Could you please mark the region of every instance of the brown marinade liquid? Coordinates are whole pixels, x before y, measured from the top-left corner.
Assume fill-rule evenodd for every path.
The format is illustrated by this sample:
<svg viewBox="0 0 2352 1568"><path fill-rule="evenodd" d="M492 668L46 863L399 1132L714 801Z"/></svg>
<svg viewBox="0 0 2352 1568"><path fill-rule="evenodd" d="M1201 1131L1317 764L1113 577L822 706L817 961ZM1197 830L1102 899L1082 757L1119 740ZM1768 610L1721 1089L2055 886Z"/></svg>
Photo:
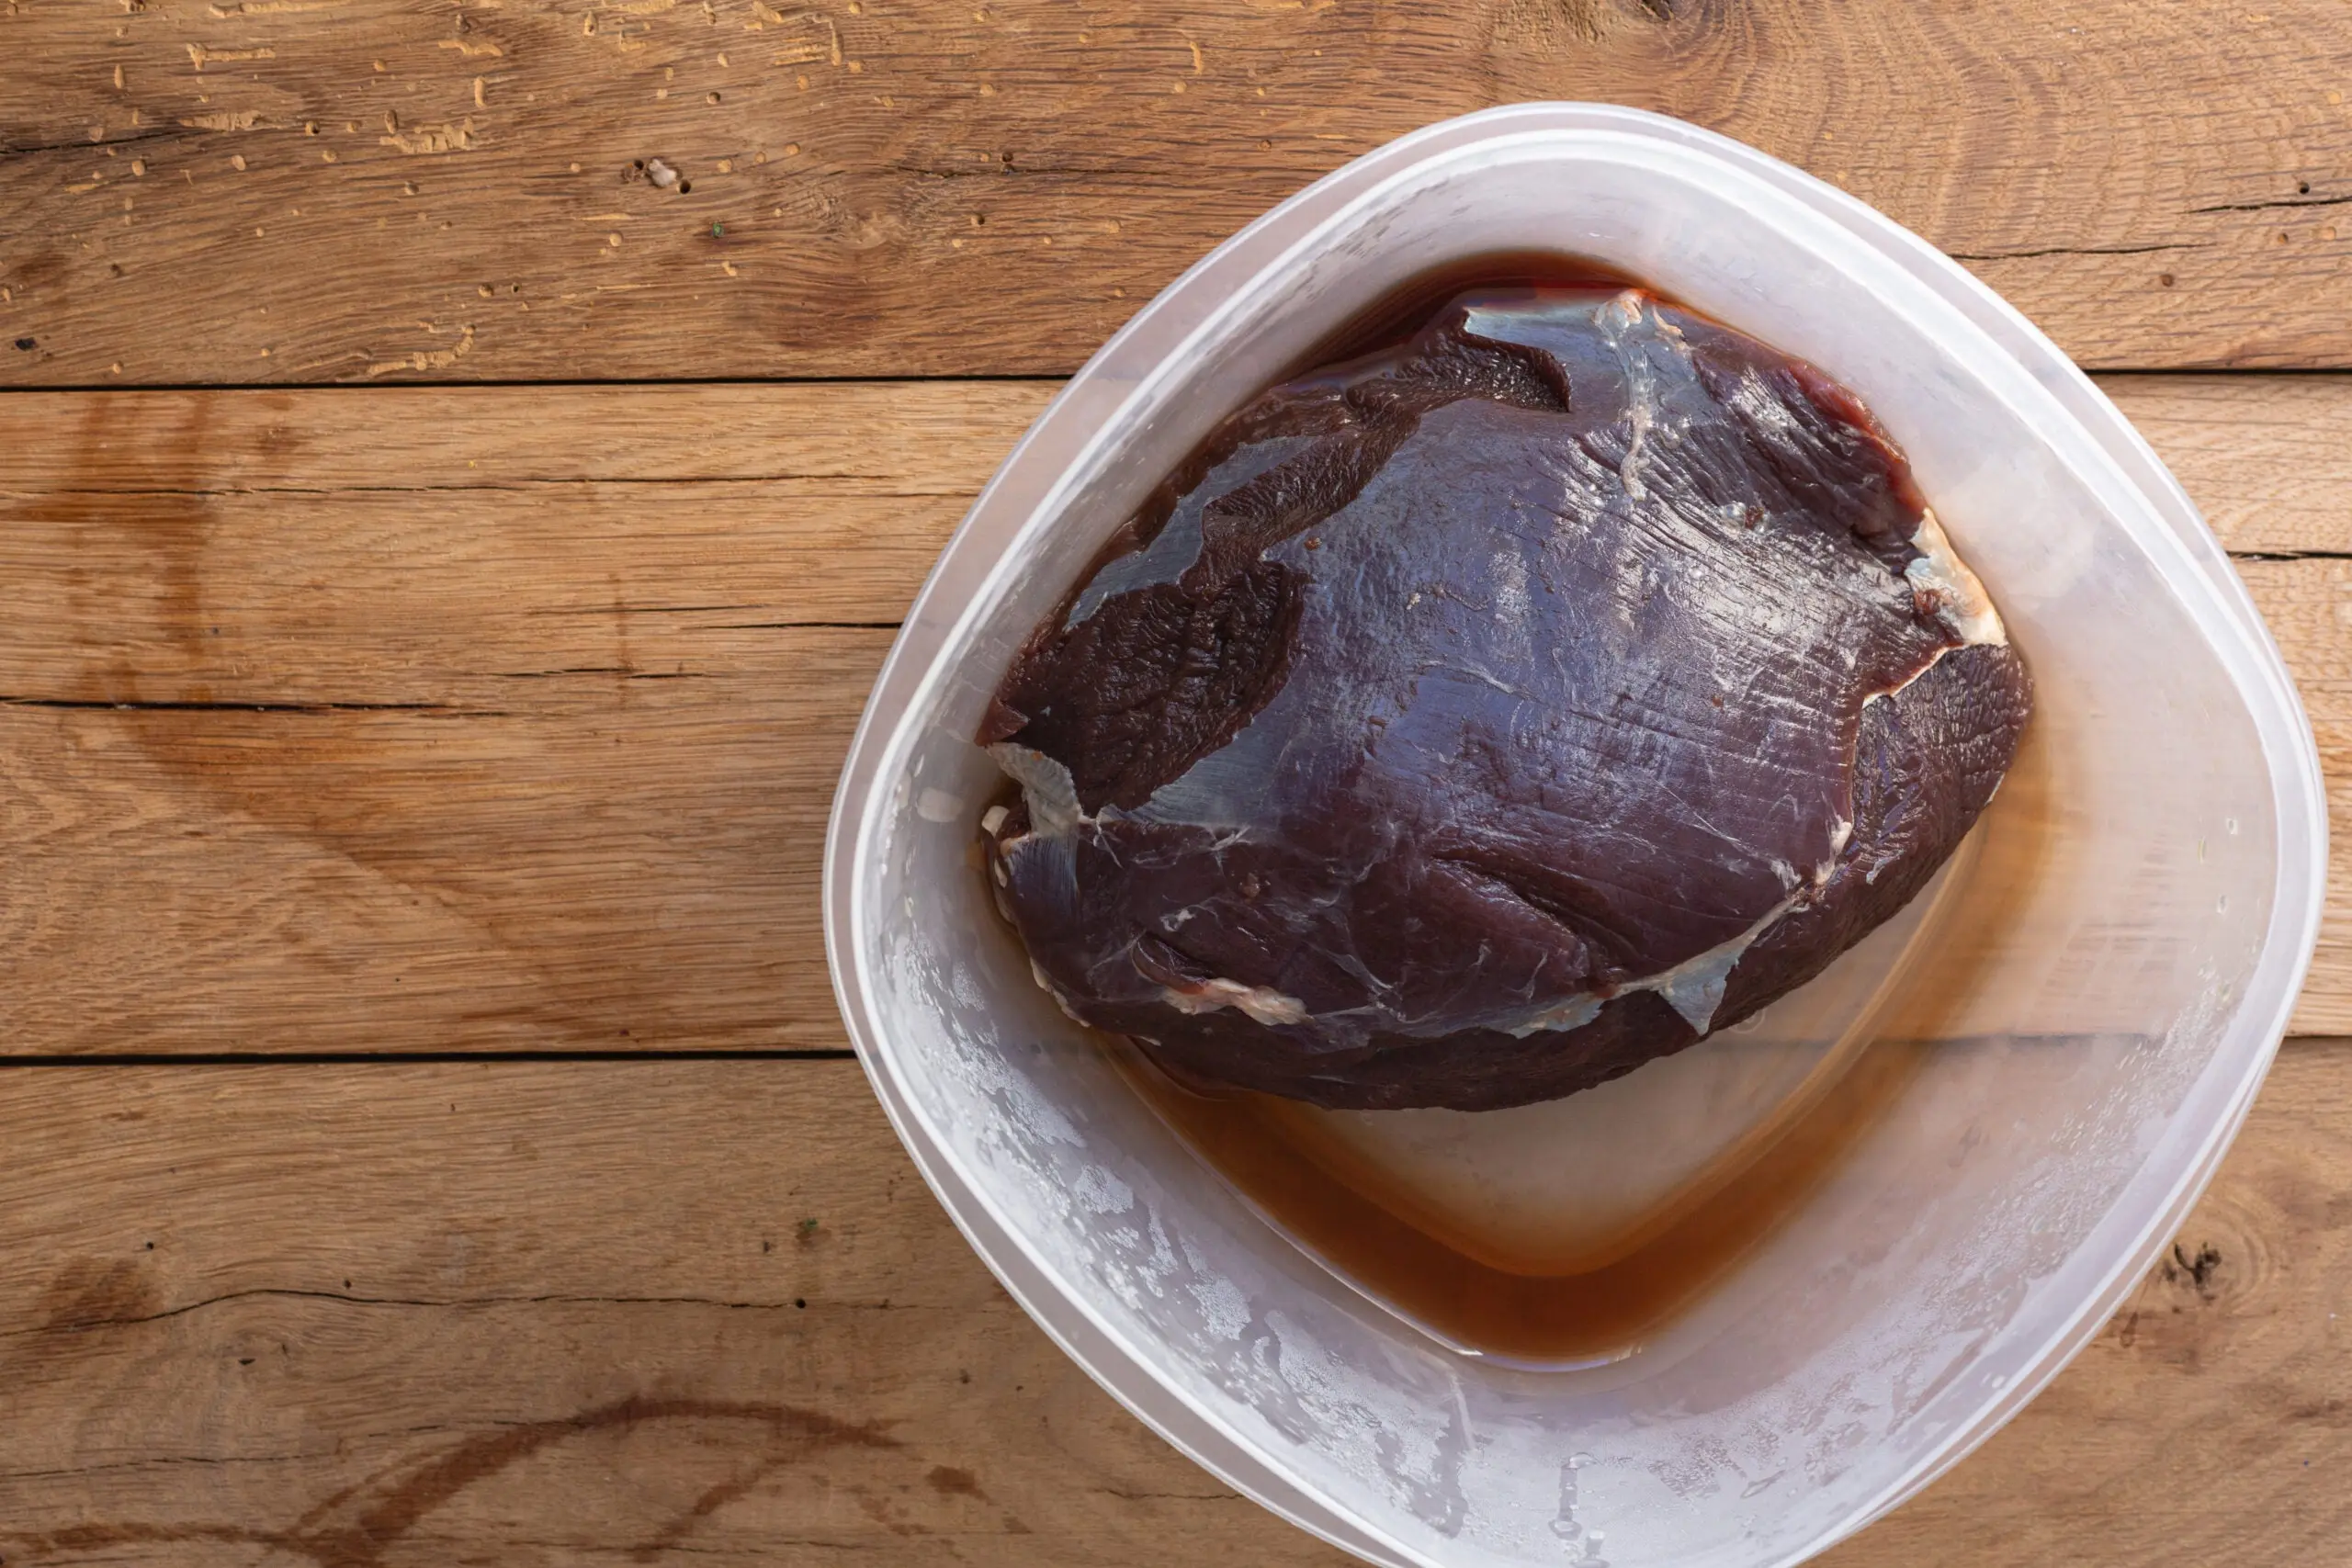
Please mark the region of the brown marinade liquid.
<svg viewBox="0 0 2352 1568"><path fill-rule="evenodd" d="M1463 1243L1403 1217L1316 1159L1300 1109L1274 1097L1243 1091L1200 1093L1177 1083L1122 1041L1110 1047L1123 1076L1175 1132L1265 1215L1356 1286L1458 1346L1514 1359L1543 1362L1586 1362L1627 1355L1722 1277L1799 1209L1911 1080L1924 1046L1885 1040L1864 1050L1843 1076L1745 1170L1624 1256L1589 1272L1549 1277L1508 1272L1476 1259Z"/></svg>

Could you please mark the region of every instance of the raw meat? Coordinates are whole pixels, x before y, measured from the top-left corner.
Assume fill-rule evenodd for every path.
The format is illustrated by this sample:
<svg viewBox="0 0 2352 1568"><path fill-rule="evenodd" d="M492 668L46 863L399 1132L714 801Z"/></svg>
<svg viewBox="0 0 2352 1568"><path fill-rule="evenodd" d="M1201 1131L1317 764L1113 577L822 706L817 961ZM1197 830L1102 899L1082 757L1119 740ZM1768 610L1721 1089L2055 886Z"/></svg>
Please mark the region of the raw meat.
<svg viewBox="0 0 2352 1568"><path fill-rule="evenodd" d="M1851 395L1813 368L1639 288L1514 288L1463 294L1405 344L1278 386L1229 420L1136 517L1109 557L1032 637L1003 681L981 737L1023 794L985 823L991 874L1042 983L1077 1020L1127 1035L1179 1076L1346 1107L1500 1107L1573 1093L1730 1025L1804 981L1913 897L1954 849L2002 780L2030 712L2029 678L1981 584L1953 553L1892 444Z"/></svg>

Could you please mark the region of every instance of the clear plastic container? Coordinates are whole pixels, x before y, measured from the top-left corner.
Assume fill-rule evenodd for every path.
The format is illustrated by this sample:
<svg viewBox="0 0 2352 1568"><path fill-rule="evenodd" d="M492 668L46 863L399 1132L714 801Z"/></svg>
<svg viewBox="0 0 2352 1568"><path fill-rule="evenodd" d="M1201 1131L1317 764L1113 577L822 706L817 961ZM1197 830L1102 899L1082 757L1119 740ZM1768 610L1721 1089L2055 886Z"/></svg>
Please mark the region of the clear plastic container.
<svg viewBox="0 0 2352 1568"><path fill-rule="evenodd" d="M944 551L878 682L842 776L826 857L828 950L849 1032L910 1154L976 1249L1050 1335L1131 1410L1227 1483L1336 1544L1382 1564L1747 1565L1794 1562L1902 1501L2009 1416L2092 1337L2186 1214L2243 1118L2282 1032L2315 937L2325 861L2324 793L2309 727L2255 610L2186 497L2113 407L2045 338L1957 265L1878 214L1785 164L1683 123L1614 107L1552 103L1492 110L1410 134L1321 180L1221 246L1136 316L1040 416ZM977 874L973 816L998 779L969 737L1011 653L1148 489L1217 422L1360 309L1405 279L1465 255L1537 247L1605 260L1830 373L1860 393L1903 445L1948 531L1990 588L2038 682L2030 740L1939 908L1878 945L1842 1010L1709 1136L1735 1139L1854 1027L1916 1041L1916 1076L1796 1217L1638 1353L1604 1365L1540 1371L1454 1351L1366 1300L1286 1240L1173 1136L1037 987Z"/></svg>

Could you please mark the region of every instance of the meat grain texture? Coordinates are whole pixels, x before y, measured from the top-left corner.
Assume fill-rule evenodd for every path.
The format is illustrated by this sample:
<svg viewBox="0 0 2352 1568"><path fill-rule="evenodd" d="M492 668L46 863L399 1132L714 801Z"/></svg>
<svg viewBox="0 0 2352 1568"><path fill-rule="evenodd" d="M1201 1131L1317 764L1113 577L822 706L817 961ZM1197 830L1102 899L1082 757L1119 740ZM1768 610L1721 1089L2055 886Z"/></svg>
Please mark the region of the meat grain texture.
<svg viewBox="0 0 2352 1568"><path fill-rule="evenodd" d="M1811 977L1918 893L1990 800L2013 756L2031 704L2027 672L1978 581L1951 550L1895 447L1852 397L1815 369L1638 288L1485 289L1458 297L1406 343L1277 386L1227 421L1131 523L1106 559L1030 638L1003 682L980 735L1022 795L984 819L990 874L1044 986L1081 1022L1125 1034L1179 1077L1351 1108L1498 1108L1575 1093L1736 1022Z"/></svg>

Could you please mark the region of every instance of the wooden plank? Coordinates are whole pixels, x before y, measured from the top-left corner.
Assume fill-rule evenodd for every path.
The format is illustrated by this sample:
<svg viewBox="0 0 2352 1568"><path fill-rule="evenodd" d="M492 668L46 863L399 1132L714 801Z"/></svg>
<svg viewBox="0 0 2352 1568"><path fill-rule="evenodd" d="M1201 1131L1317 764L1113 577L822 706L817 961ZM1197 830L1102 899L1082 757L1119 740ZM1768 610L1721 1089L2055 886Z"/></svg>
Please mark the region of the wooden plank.
<svg viewBox="0 0 2352 1568"><path fill-rule="evenodd" d="M2086 363L2113 367L2352 364L2351 115L2343 61L2352 24L2334 0L2278 0L2261 10L2094 0L2056 12L2028 0L1929 8L1903 0L1756 0L1734 8L1669 0L1254 0L1166 6L1059 0L546 0L467 7L350 0L198 5L193 0L11 4L0 22L10 62L0 95L0 378L17 384L1066 373L1149 295L1219 239L1342 160L1433 118L1514 99L1588 97L1681 113L1835 179L1968 262Z"/></svg>
<svg viewBox="0 0 2352 1568"><path fill-rule="evenodd" d="M1127 1418L1032 1326L966 1248L902 1156L854 1063L771 1062L355 1068L22 1070L0 1079L0 1120L18 1154L0 1174L0 1357L11 1393L0 1418L0 1556L14 1564L305 1562L327 1568L453 1562L814 1564L862 1549L896 1563L1140 1563L1170 1537L1241 1535L1278 1564L1341 1562L1204 1476Z"/></svg>
<svg viewBox="0 0 2352 1568"><path fill-rule="evenodd" d="M245 708L11 705L0 709L0 795L11 825L4 886L11 985L0 991L0 1027L10 1053L840 1047L842 1042L823 961L816 886L831 784L888 631L735 633L683 669L519 675L503 706Z"/></svg>
<svg viewBox="0 0 2352 1568"><path fill-rule="evenodd" d="M52 394L0 400L0 570L29 612L0 628L0 694L99 701L396 703L504 706L524 672L641 673L673 673L684 646L756 647L792 626L896 622L963 510L1052 389L1021 383L812 388L357 389L325 392Z"/></svg>
<svg viewBox="0 0 2352 1568"><path fill-rule="evenodd" d="M20 611L0 624L0 800L8 826L4 928L13 983L0 992L0 1032L10 1052L836 1048L842 1043L820 953L816 882L832 780L896 618L963 508L1047 389L989 386L641 391L477 389L459 417L431 389L0 400L0 570Z"/></svg>
<svg viewBox="0 0 2352 1568"><path fill-rule="evenodd" d="M16 1054L839 1047L842 1040L817 936L820 836L841 757L895 622L972 492L1051 391L1035 384L469 389L459 406L434 389L14 395L0 399L0 576L14 591L0 629L0 920L13 982L0 992L0 1049ZM2337 503L2352 455L2352 378L2140 378L2111 383L2237 547L2268 554L2352 549L2352 522ZM2352 564L2302 558L2241 563L2305 689L2339 801L2352 807L2352 670L2341 654ZM2294 1024L2302 1032L2352 1032L2352 844L2339 843L2320 959Z"/></svg>
<svg viewBox="0 0 2352 1568"><path fill-rule="evenodd" d="M1106 1564L1238 1562L1335 1568L1345 1560L1233 1495L1146 1433L1063 1359L984 1273L906 1164L854 1063L639 1063L22 1069L0 1073L0 1119L19 1156L0 1166L0 1350L11 1393L0 1418L0 1552L11 1564L310 1562L339 1568L453 1562L822 1563L868 1551L893 1563ZM2180 1246L2192 1269L2157 1271L2077 1363L1977 1457L1830 1560L1847 1568L1948 1561L1992 1568L2184 1561L2328 1562L2352 1523L2352 1378L2333 1315L2352 1280L2341 1193L2352 1175L2352 1044L2291 1047Z"/></svg>
<svg viewBox="0 0 2352 1568"><path fill-rule="evenodd" d="M2352 378L2334 376L2109 375L2098 383L2174 471L2225 546L2235 555L2352 553L2352 512L2344 505L2342 483L2352 455Z"/></svg>

